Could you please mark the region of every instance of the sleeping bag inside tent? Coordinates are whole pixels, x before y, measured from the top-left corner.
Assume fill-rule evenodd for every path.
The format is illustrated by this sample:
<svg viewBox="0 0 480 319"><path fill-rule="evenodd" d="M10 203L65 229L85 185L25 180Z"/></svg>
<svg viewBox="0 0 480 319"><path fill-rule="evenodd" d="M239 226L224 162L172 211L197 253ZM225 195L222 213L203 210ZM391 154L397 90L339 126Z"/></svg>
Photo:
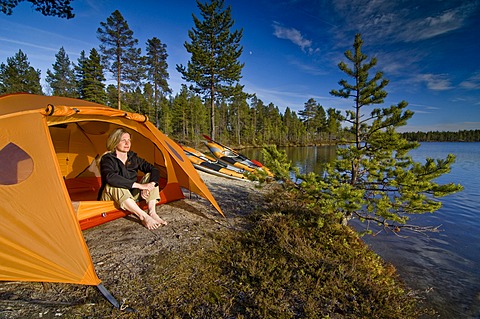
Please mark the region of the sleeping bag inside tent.
<svg viewBox="0 0 480 319"><path fill-rule="evenodd" d="M0 226L0 281L24 281L57 282L97 285L101 282L95 273L89 252L81 231L123 216L128 213L117 209L111 201L96 201L101 182L98 165L99 158L106 150L106 137L116 128L122 127L132 134L132 149L141 157L154 164L161 172L160 188L161 204L184 198L182 188L189 190L205 198L223 215L216 201L180 147L160 131L142 115L109 108L99 104L76 99L28 94L12 94L0 96L0 214L2 222Z"/></svg>

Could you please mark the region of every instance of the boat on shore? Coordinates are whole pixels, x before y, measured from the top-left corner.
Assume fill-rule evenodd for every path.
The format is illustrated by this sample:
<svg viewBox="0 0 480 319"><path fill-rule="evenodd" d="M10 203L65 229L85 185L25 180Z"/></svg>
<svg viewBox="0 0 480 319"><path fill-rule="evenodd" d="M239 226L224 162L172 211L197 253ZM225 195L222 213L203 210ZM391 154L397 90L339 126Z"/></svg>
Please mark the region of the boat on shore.
<svg viewBox="0 0 480 319"><path fill-rule="evenodd" d="M187 146L182 146L185 153L195 168L202 171L218 176L224 177L232 179L243 180L248 180L244 174L244 170L240 168L221 162L217 159L211 157L195 149Z"/></svg>
<svg viewBox="0 0 480 319"><path fill-rule="evenodd" d="M269 177L273 177L274 176L269 169L259 162L255 160L247 158L247 157L239 153L231 148L213 140L209 136L203 135L207 140L205 144L212 154L220 161L232 166L243 169L249 172L254 173L258 170L266 172Z"/></svg>

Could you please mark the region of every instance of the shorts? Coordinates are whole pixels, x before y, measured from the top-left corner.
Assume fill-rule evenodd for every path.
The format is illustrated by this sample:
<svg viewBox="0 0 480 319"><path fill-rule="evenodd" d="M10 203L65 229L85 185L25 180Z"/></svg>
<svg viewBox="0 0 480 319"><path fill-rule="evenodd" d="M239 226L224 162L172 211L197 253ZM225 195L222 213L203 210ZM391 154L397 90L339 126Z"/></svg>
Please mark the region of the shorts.
<svg viewBox="0 0 480 319"><path fill-rule="evenodd" d="M142 200L141 195L141 189L133 189L131 192L129 189L110 186L112 185L106 184L100 199L103 201L114 201L116 205L118 205L120 209L125 210L124 203L129 197L135 201L139 201ZM147 203L152 200L160 201L159 187L157 186L151 190L149 195L146 201ZM147 173L140 182L142 184L147 183L151 174Z"/></svg>

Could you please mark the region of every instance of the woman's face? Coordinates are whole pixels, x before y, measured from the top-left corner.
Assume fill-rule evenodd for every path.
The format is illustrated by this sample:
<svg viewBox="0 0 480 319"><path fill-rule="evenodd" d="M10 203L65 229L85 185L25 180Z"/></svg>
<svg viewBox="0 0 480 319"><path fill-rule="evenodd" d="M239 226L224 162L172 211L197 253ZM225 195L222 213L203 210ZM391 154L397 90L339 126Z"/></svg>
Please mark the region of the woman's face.
<svg viewBox="0 0 480 319"><path fill-rule="evenodd" d="M129 151L131 146L131 142L130 135L129 133L123 133L120 140L116 147L116 150L120 152L125 153Z"/></svg>

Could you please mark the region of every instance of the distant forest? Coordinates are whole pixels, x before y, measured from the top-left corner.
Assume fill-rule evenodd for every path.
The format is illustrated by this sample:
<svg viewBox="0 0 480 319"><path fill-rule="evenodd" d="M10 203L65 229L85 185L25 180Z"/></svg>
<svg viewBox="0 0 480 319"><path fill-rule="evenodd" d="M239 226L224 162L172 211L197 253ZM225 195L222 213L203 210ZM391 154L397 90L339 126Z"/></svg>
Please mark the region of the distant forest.
<svg viewBox="0 0 480 319"><path fill-rule="evenodd" d="M427 142L480 142L480 130L462 130L457 132L445 131L414 132L409 132L401 133L403 137L410 141Z"/></svg>

